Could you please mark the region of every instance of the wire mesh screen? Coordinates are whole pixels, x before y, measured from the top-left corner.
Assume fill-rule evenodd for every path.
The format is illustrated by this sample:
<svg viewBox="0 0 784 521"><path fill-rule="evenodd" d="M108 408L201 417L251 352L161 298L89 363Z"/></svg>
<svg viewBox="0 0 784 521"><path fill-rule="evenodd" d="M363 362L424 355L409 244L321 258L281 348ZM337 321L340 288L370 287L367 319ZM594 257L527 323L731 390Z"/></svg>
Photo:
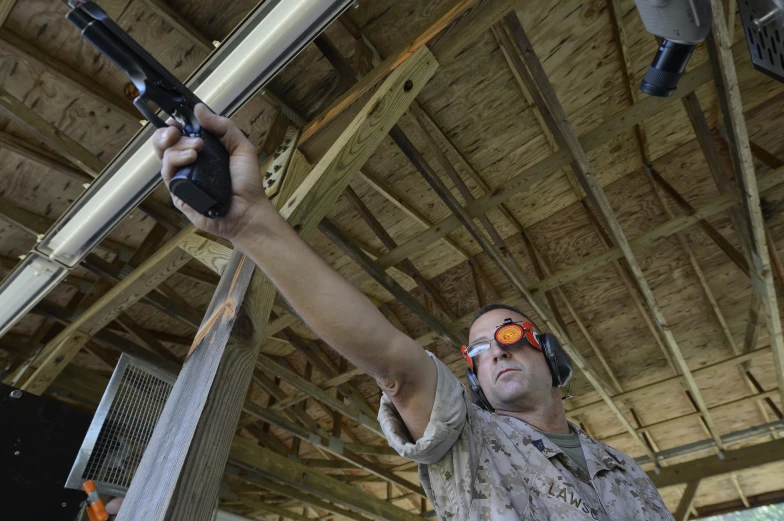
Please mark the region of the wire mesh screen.
<svg viewBox="0 0 784 521"><path fill-rule="evenodd" d="M121 496L125 495L173 386L175 377L159 370L146 363L123 354L119 361L94 417L66 484L67 488L80 488L84 481L92 479L101 493Z"/></svg>

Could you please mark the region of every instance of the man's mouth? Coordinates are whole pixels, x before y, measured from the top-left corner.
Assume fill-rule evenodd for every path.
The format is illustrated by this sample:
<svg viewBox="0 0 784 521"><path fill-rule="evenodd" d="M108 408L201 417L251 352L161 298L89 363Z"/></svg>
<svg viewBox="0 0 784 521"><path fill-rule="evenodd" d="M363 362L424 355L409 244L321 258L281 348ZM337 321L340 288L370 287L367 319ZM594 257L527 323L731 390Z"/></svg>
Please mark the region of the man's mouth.
<svg viewBox="0 0 784 521"><path fill-rule="evenodd" d="M517 369L511 368L507 368L502 370L497 374L496 379L496 381L504 374L508 372L515 371L520 371Z"/></svg>

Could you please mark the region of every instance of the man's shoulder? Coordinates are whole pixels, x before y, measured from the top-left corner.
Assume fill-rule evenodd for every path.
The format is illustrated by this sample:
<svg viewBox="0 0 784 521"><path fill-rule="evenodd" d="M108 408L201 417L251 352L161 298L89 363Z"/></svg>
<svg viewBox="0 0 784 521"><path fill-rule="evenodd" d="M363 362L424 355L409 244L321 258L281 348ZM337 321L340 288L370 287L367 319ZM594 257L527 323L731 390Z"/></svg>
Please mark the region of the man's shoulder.
<svg viewBox="0 0 784 521"><path fill-rule="evenodd" d="M643 473L645 472L640 468L635 459L620 450L592 437L590 439L601 447L621 466L628 471Z"/></svg>

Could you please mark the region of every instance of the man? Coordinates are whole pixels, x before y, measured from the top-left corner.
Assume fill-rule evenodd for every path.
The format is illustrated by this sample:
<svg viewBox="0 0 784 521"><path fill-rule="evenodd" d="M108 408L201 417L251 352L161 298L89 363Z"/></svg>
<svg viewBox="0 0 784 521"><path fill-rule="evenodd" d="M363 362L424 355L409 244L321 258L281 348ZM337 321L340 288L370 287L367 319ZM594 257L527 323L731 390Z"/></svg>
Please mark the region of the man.
<svg viewBox="0 0 784 521"><path fill-rule="evenodd" d="M480 310L470 328L469 347L464 350L472 378L476 377L476 404L444 364L390 324L370 301L317 256L284 220L265 196L254 148L232 121L214 115L200 104L195 112L202 126L215 134L229 151L234 196L227 216L216 220L206 219L173 197L175 205L200 229L227 238L261 268L311 329L337 351L376 380L383 391L379 420L389 442L401 455L420 463L420 479L441 520L668 520L673 519L652 483L631 458L588 437L582 430L567 422L559 388L571 377L571 366L552 335L542 335L521 311L497 304ZM193 162L203 142L196 138L183 138L175 128L156 131L155 150L163 162L162 175L166 184L178 169Z"/></svg>

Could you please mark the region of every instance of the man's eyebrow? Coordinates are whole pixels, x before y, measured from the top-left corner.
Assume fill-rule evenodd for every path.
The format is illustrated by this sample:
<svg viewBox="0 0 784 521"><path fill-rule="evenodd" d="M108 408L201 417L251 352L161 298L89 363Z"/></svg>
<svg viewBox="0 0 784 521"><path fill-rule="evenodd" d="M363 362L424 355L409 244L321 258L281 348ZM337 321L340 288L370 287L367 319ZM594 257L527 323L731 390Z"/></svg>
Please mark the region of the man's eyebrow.
<svg viewBox="0 0 784 521"><path fill-rule="evenodd" d="M484 342L489 341L489 338L486 336L480 336L469 343L469 346L473 346L475 344L479 342L486 341Z"/></svg>

